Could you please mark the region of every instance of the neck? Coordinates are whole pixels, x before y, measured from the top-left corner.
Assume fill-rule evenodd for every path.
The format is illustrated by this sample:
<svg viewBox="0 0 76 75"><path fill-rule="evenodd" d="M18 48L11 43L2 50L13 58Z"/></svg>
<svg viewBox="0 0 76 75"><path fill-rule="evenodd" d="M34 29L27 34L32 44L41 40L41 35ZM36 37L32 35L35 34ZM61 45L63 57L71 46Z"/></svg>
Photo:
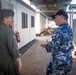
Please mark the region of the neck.
<svg viewBox="0 0 76 75"><path fill-rule="evenodd" d="M1 22L4 23L8 26L9 26L7 22Z"/></svg>
<svg viewBox="0 0 76 75"><path fill-rule="evenodd" d="M65 20L61 22L60 25L68 21Z"/></svg>

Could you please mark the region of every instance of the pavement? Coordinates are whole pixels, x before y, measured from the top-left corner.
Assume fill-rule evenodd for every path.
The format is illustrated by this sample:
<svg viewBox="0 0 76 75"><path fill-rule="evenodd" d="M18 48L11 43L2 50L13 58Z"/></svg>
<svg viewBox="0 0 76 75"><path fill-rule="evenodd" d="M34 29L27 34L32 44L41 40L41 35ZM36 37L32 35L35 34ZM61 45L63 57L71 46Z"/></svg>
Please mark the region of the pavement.
<svg viewBox="0 0 76 75"><path fill-rule="evenodd" d="M20 70L21 75L46 75L46 71L47 65L50 59L51 55L51 53L47 53L45 49L40 47L40 44L45 43L46 43L46 40L50 40L50 37L52 36L47 35L43 36L38 36L36 37L36 41L34 41L31 45L30 44L30 43L26 46L25 47L24 49L23 47L24 51L22 54L21 58L23 67L22 66L21 72ZM76 75L76 64L75 66L76 62L76 58L74 56L73 58L73 70L72 68L73 72L72 70L72 75ZM30 47L28 47L29 45L30 45ZM27 46L28 48L26 48Z"/></svg>

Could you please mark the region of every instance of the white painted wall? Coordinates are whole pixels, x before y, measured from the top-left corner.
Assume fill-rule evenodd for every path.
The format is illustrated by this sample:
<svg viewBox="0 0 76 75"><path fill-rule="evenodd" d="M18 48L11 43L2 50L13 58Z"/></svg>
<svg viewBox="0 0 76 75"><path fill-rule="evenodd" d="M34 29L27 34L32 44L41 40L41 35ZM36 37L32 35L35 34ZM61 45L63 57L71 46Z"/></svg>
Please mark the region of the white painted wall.
<svg viewBox="0 0 76 75"><path fill-rule="evenodd" d="M35 23L36 27L36 34L40 34L41 32L45 31L49 24L48 19L44 17L44 16L39 13L41 12L37 12L36 15Z"/></svg>
<svg viewBox="0 0 76 75"><path fill-rule="evenodd" d="M35 27L31 28L31 16L34 16L35 18L35 12L32 11L27 8L19 3L17 3L17 11L16 9L17 15L17 24L18 30L20 33L20 35L21 43L18 43L18 47L20 48L24 46L24 45L28 43L34 39L35 39ZM21 13L23 12L27 14L28 14L28 28L26 28L22 29L22 18Z"/></svg>
<svg viewBox="0 0 76 75"><path fill-rule="evenodd" d="M37 35L38 34L40 33L40 13L38 13L40 12L36 13L35 22L36 30L35 30Z"/></svg>
<svg viewBox="0 0 76 75"><path fill-rule="evenodd" d="M11 9L11 7L10 6L13 6L14 9L14 6L15 6L15 0L11 0L9 1L9 0L1 0L1 6L3 10L5 7L6 9L8 8ZM9 6L9 5L11 5Z"/></svg>
<svg viewBox="0 0 76 75"><path fill-rule="evenodd" d="M46 30L46 18L42 15L40 15L40 32L41 32L45 30Z"/></svg>
<svg viewBox="0 0 76 75"><path fill-rule="evenodd" d="M47 29L50 23L49 24L48 19L46 19L46 29Z"/></svg>

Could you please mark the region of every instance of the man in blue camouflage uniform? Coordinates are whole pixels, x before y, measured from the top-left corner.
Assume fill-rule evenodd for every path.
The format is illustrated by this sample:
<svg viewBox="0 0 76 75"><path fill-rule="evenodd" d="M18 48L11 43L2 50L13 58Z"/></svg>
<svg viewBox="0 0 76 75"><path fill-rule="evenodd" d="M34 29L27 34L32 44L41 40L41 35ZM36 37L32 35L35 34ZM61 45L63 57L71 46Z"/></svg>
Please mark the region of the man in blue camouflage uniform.
<svg viewBox="0 0 76 75"><path fill-rule="evenodd" d="M71 75L72 63L72 51L73 47L72 43L73 35L72 29L70 27L67 22L68 16L66 12L62 10L59 10L53 17L56 23L56 25L60 26L56 29L55 30L53 33L51 38L53 39L47 43L49 44L46 44L40 46L45 48L47 52L52 52L52 58L50 60L49 64L47 68L47 74L45 75Z"/></svg>

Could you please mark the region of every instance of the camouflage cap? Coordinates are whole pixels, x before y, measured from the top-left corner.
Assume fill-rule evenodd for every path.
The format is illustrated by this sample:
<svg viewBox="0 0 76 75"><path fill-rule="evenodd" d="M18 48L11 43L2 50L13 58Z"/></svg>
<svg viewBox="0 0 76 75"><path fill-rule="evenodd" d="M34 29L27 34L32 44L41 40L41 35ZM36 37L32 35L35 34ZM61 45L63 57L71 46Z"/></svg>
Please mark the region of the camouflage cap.
<svg viewBox="0 0 76 75"><path fill-rule="evenodd" d="M7 9L2 9L1 12L1 16L5 17L12 16L13 18L14 14L13 10Z"/></svg>
<svg viewBox="0 0 76 75"><path fill-rule="evenodd" d="M11 16L12 16L13 18L14 14L13 10L7 9L2 9L0 15L0 20L3 21L4 19L5 18Z"/></svg>

